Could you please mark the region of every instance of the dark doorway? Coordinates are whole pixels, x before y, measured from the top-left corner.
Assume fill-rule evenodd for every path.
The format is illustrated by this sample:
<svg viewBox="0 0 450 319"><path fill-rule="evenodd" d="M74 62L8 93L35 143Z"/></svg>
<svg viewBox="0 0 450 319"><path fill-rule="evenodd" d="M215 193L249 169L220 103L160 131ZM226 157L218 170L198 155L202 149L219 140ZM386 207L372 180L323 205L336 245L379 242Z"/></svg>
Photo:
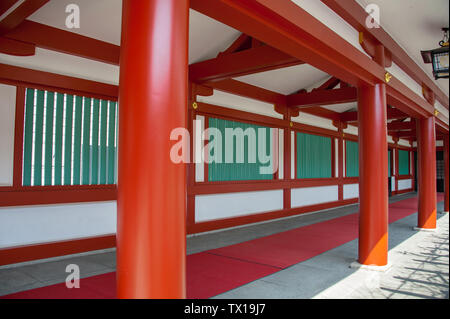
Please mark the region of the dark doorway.
<svg viewBox="0 0 450 319"><path fill-rule="evenodd" d="M437 151L436 154L436 174L437 192L444 192L444 164L443 151ZM418 174L417 165L417 151L415 151L414 154L414 167L415 171L414 178L415 184L414 182L415 187L414 188L417 193L417 178Z"/></svg>

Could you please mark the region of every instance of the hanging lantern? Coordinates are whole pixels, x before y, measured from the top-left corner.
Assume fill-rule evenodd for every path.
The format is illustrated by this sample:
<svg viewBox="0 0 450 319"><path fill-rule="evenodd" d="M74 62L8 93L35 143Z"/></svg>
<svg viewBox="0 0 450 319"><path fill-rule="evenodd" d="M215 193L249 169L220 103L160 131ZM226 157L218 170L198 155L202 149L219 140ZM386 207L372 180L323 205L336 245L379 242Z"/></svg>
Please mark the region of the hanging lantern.
<svg viewBox="0 0 450 319"><path fill-rule="evenodd" d="M449 28L443 28L444 36L443 40L439 42L440 48L432 50L426 51L421 51L422 56L424 63L432 63L433 70L433 74L436 80L440 78L449 78Z"/></svg>

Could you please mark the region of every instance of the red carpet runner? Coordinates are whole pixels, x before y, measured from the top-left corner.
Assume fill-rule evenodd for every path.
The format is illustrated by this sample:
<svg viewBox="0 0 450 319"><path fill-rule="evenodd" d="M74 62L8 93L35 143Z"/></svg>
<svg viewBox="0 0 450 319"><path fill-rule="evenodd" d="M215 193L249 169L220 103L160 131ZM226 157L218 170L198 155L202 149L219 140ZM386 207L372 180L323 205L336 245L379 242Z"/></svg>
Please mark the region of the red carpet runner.
<svg viewBox="0 0 450 319"><path fill-rule="evenodd" d="M292 265L306 260L357 238L358 234L358 213L341 217L237 244L187 256L187 297L195 299L208 298L238 287L281 270ZM80 289L67 289L64 283L30 290L1 297L3 299L45 299L49 298L66 299L110 299L115 298L115 272L81 279ZM391 223L415 213L417 209L417 198L412 198L394 203L389 205L389 222ZM443 201L443 195L438 193L438 201Z"/></svg>

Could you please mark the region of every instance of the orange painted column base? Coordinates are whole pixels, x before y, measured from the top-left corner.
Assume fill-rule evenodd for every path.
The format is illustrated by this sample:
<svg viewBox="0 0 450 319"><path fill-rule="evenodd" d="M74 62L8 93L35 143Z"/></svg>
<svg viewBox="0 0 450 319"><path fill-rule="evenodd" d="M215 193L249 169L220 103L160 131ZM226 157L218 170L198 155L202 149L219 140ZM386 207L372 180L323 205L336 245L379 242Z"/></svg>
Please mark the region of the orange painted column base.
<svg viewBox="0 0 450 319"><path fill-rule="evenodd" d="M417 147L418 153L418 223L417 227L421 229L436 229L437 207L436 167L435 126L435 121L434 117L430 117L431 118L417 120L417 131L418 143Z"/></svg>

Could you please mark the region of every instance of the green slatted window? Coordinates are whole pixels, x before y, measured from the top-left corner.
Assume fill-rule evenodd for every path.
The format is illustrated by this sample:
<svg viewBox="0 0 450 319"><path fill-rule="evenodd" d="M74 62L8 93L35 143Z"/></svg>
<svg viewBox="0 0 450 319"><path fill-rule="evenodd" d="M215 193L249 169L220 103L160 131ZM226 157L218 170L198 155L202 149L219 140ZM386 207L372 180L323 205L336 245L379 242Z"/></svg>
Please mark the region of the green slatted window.
<svg viewBox="0 0 450 319"><path fill-rule="evenodd" d="M399 150L398 153L399 159L398 157L399 165L399 175L408 175L410 174L409 163L409 152L404 150Z"/></svg>
<svg viewBox="0 0 450 319"><path fill-rule="evenodd" d="M24 126L23 181L24 186L80 185L116 184L117 177L117 102L90 98L41 90L27 89L26 93Z"/></svg>
<svg viewBox="0 0 450 319"><path fill-rule="evenodd" d="M331 178L331 169L332 165L331 152L331 138L315 135L303 133L297 133L297 178Z"/></svg>
<svg viewBox="0 0 450 319"><path fill-rule="evenodd" d="M221 163L213 162L208 164L208 181L231 181L254 180L270 180L274 178L272 174L260 174L260 167L267 167L268 163L260 163L258 153L259 150L258 139L264 140L258 135L264 133L265 135L265 145L266 155L274 154L271 149L272 129L266 127L250 124L235 121L231 121L214 118L209 118L208 124L210 128L215 128L219 130L222 136L222 156ZM254 130L255 134L256 145L256 154L251 154L249 146L249 136L245 136L243 145L244 155L243 162L239 163L236 150L237 138L230 139L226 139L226 129L242 129L244 132L248 129ZM226 163L226 157L225 150L229 147L234 147L233 158L232 163ZM254 163L252 159L254 157L257 159ZM211 154L214 155L214 151L211 150ZM257 130L261 128L265 130ZM212 142L213 138L209 141Z"/></svg>
<svg viewBox="0 0 450 319"><path fill-rule="evenodd" d="M349 177L358 177L359 175L359 160L358 143L356 142L350 141L346 141L346 176Z"/></svg>

